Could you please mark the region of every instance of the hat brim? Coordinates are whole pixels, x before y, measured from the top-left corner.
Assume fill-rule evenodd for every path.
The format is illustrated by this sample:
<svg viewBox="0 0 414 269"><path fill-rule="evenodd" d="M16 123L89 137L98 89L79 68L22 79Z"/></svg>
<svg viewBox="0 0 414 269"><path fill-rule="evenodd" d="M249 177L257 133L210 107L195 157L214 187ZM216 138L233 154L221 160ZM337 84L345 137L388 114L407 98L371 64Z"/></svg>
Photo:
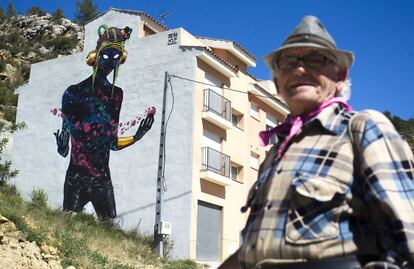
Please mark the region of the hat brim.
<svg viewBox="0 0 414 269"><path fill-rule="evenodd" d="M354 61L354 53L350 51L346 51L342 50L332 49L313 43L306 43L302 43L287 44L277 49L269 54L265 56L264 60L268 67L272 68L273 70L273 64L275 59L278 59L282 51L291 48L307 47L316 48L328 51L337 57L338 59L344 67L349 68L351 67Z"/></svg>

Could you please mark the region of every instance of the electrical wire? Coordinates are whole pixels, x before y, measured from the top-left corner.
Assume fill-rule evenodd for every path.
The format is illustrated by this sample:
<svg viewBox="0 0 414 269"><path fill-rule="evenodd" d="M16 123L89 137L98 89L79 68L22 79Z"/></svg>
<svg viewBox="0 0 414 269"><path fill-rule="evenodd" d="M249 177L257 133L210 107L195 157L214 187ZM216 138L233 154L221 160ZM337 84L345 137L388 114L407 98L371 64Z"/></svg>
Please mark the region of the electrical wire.
<svg viewBox="0 0 414 269"><path fill-rule="evenodd" d="M240 90L231 88L226 88L223 86L219 86L203 82L187 78L175 75L170 74L169 77L171 77L175 78L192 82L209 86L220 88L224 90L232 91L240 93L247 94L264 98L274 99L278 99L278 98L269 93L267 93L271 96L260 95L262 94L256 94Z"/></svg>
<svg viewBox="0 0 414 269"><path fill-rule="evenodd" d="M171 115L173 111L175 102L174 93L173 87L171 82L171 78L175 78L188 81L195 83L202 84L208 86L221 88L221 89L240 93L253 95L254 96L258 96L263 98L267 98L278 99L269 93L270 96L268 96L257 94L252 93L240 90L229 88L224 88L223 86L219 86L199 81L179 76L178 75L168 74L167 81L170 87L171 92L172 100L171 108L165 124L165 130L164 134L166 139L168 125ZM164 158L163 159L163 175L165 174L166 152L166 147L165 142L163 149L163 154ZM164 176L162 180L163 188L166 193L167 190L167 184Z"/></svg>

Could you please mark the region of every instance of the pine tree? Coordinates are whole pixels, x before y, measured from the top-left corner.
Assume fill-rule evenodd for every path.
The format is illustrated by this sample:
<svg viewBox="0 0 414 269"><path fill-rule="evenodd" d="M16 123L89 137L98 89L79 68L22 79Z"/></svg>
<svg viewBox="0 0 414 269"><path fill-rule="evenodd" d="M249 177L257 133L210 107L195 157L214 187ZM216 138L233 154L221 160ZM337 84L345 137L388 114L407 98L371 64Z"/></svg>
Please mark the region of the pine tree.
<svg viewBox="0 0 414 269"><path fill-rule="evenodd" d="M411 149L414 153L414 117L413 117L408 120L407 121L400 118L399 116L393 115L388 111L385 111L384 114L393 124L396 129L400 134L408 143L411 148Z"/></svg>
<svg viewBox="0 0 414 269"><path fill-rule="evenodd" d="M46 12L41 9L41 8L37 6L34 6L32 7L28 10L26 14L29 15L37 15L42 16L46 14Z"/></svg>
<svg viewBox="0 0 414 269"><path fill-rule="evenodd" d="M4 19L6 16L6 15L2 7L0 5L0 20Z"/></svg>
<svg viewBox="0 0 414 269"><path fill-rule="evenodd" d="M59 8L53 13L52 18L52 20L57 21L58 21L63 18L65 18L63 10L60 8Z"/></svg>
<svg viewBox="0 0 414 269"><path fill-rule="evenodd" d="M97 6L91 1L93 0L84 0L82 1L78 0L76 4L77 10L76 14L75 15L77 23L81 25L86 25L84 24L98 15L98 11Z"/></svg>
<svg viewBox="0 0 414 269"><path fill-rule="evenodd" d="M0 122L0 179L0 188L2 188L7 185L7 184L11 179L16 177L18 173L18 171L17 170L12 168L12 162L10 161L3 161L2 158L3 152L8 142L8 138L5 138L3 135L8 133L11 134L18 130L26 128L24 123L17 124L11 123L7 123L6 121L2 120Z"/></svg>
<svg viewBox="0 0 414 269"><path fill-rule="evenodd" d="M7 7L7 16L12 17L12 16L16 16L17 13L12 2L9 2L8 6Z"/></svg>

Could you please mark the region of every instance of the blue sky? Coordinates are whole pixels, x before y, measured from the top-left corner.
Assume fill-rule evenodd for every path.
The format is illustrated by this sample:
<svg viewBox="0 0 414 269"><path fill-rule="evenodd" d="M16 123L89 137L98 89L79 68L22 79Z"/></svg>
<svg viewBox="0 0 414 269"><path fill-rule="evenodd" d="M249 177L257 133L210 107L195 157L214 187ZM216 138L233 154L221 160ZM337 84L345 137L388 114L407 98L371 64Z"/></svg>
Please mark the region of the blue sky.
<svg viewBox="0 0 414 269"><path fill-rule="evenodd" d="M414 1L368 0L298 0L294 1L270 0L266 1L220 0L197 1L193 0L117 0L94 1L101 13L111 7L144 11L158 20L161 13L168 10L173 12L165 19L165 24L170 28L182 27L194 35L227 39L237 42L257 57L257 67L249 71L258 78L268 79L270 72L261 59L268 53L279 46L305 15L317 15L336 41L338 48L354 51L357 58L350 72L352 83L352 95L350 103L357 111L368 108L383 111L387 110L394 114L406 119L414 116ZM30 0L0 0L0 4L5 10L8 2L12 2L19 13L24 13L32 6L36 5L49 12L62 8L66 17L73 19L75 11L75 0Z"/></svg>

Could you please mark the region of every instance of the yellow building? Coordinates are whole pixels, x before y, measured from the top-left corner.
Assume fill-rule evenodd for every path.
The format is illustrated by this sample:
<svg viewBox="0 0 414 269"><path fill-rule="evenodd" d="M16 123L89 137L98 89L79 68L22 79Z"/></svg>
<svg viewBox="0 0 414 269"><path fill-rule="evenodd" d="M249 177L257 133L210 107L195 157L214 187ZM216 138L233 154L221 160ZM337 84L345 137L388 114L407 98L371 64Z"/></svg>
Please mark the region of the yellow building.
<svg viewBox="0 0 414 269"><path fill-rule="evenodd" d="M214 87L198 84L195 102L196 110L194 119L193 164L193 191L192 204L190 258L200 261L223 260L236 251L240 243L240 232L244 226L247 215L240 212L240 208L245 202L249 190L257 177L259 165L264 158L267 149L259 145L258 133L266 128L273 127L283 120L288 112L285 105L275 96L276 90L271 81L259 81L247 72L247 67L255 67L255 57L236 43L231 41L200 37L197 39L204 43L211 52L224 63L234 68L236 75L231 77L222 72L210 62L201 57L197 59L197 80L219 87Z"/></svg>

